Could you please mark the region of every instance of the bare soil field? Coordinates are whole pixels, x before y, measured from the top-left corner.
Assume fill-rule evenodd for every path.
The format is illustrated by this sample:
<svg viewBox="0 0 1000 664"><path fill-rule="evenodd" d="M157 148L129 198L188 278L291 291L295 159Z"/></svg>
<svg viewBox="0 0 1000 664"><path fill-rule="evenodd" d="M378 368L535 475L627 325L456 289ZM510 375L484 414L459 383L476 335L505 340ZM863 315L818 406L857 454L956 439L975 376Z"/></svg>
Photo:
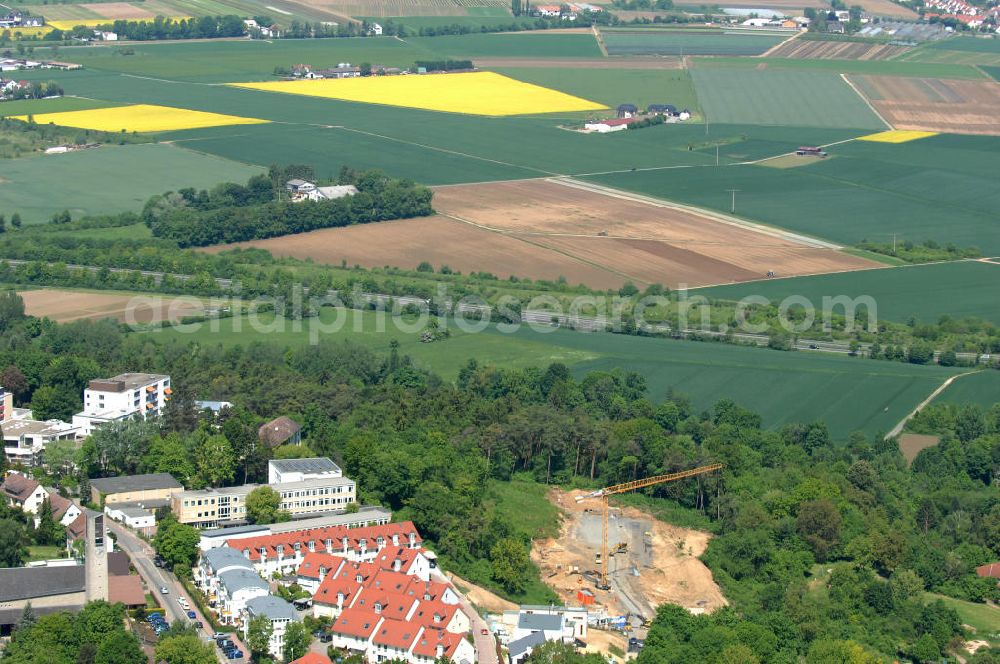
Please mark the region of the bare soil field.
<svg viewBox="0 0 1000 664"><path fill-rule="evenodd" d="M476 58L475 63L478 68L501 68L516 67L539 68L608 69L679 69L683 67L680 58L670 56L662 57L612 57L597 60L585 59L553 58L548 59L509 57L492 57ZM547 33L552 31L543 31Z"/></svg>
<svg viewBox="0 0 1000 664"><path fill-rule="evenodd" d="M540 568L542 578L567 604L578 605L577 591L585 587L596 593L597 604L612 616L632 612L651 618L659 604L671 602L697 612L711 611L728 604L710 571L698 558L707 548L710 534L669 525L636 508L613 509L609 525L609 547L625 542L629 550L609 558L609 577L612 591L600 591L580 573L596 570L595 557L600 551L601 525L599 500L576 502L575 497L586 492L578 490L569 492L553 489L548 498L563 511L564 518L558 539L535 540L530 557Z"/></svg>
<svg viewBox="0 0 1000 664"><path fill-rule="evenodd" d="M295 235L208 248L212 253L236 246L252 246L267 250L278 257L310 258L319 263L358 265L369 267L392 266L414 270L423 260L431 263L436 269L443 265L462 272L485 271L506 278L513 275L523 278L556 280L562 275L572 284L583 283L595 288L617 288L627 281L627 277L600 266L591 265L582 260L538 245L533 238L522 240L517 237L493 232L444 217L437 216L321 230Z"/></svg>
<svg viewBox="0 0 1000 664"><path fill-rule="evenodd" d="M640 282L658 282L671 287L727 283L762 278L769 270L785 276L861 269L875 264L834 250L806 246L795 241L722 222L684 210L583 190L548 181L528 180L477 185L461 185L436 188L434 204L439 213L480 227L531 240L539 244L625 274Z"/></svg>
<svg viewBox="0 0 1000 664"><path fill-rule="evenodd" d="M884 118L896 129L918 130L966 134L1000 135L1000 116L995 112L1000 105L1000 84L992 81L972 81L944 79L854 75L849 78Z"/></svg>
<svg viewBox="0 0 1000 664"><path fill-rule="evenodd" d="M768 57L780 57L792 59L825 59L860 60L884 60L893 58L912 49L910 47L885 44L871 44L851 42L823 41L815 41L803 39L795 39L784 42L768 53Z"/></svg>
<svg viewBox="0 0 1000 664"><path fill-rule="evenodd" d="M80 6L94 12L103 18L115 20L133 20L150 18L155 18L156 14L144 8L124 2L110 2L108 3L97 3L81 4Z"/></svg>
<svg viewBox="0 0 1000 664"><path fill-rule="evenodd" d="M203 303L192 297L177 297L94 293L45 289L19 292L25 303L26 314L37 317L46 317L60 323L78 320L111 318L124 322L146 323L170 319L177 320L183 317L205 313Z"/></svg>
<svg viewBox="0 0 1000 664"><path fill-rule="evenodd" d="M900 450L906 460L908 465L911 464L918 454L924 449L935 446L940 442L940 437L932 435L925 435L909 433L904 433L899 438L899 444Z"/></svg>

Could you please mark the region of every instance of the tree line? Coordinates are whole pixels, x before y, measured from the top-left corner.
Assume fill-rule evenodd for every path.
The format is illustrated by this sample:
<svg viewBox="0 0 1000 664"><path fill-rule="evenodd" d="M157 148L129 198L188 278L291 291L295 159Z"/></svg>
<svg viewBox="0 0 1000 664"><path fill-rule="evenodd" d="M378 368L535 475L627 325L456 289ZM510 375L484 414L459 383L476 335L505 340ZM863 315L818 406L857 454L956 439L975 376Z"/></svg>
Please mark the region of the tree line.
<svg viewBox="0 0 1000 664"><path fill-rule="evenodd" d="M81 25L68 30L53 29L42 37L42 41L62 41L74 38L92 38L95 30L117 33L119 40L143 41L173 39L202 39L239 37L246 34L246 28L242 17L235 15L218 15L186 19L175 19L158 16L151 20L118 20L93 27Z"/></svg>
<svg viewBox="0 0 1000 664"><path fill-rule="evenodd" d="M356 172L345 170L337 183L344 185L354 185L359 193L332 200L312 200L294 201L275 199L284 187L284 181L275 181L263 175L253 176L245 186L229 183L220 185L210 192L196 192L192 189L155 196L148 201L143 211L143 220L150 228L154 237L170 239L182 247L204 246L221 243L228 243L300 233L318 229L428 215L433 213L430 190L411 181L391 178L378 171Z"/></svg>

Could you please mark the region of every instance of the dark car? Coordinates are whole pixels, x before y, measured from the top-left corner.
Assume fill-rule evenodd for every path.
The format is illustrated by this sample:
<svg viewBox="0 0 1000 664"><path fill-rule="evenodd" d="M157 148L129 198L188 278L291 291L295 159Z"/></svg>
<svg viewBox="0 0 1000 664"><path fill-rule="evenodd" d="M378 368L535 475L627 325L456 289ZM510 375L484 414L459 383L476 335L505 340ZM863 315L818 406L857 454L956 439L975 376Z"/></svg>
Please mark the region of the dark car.
<svg viewBox="0 0 1000 664"><path fill-rule="evenodd" d="M195 628L200 629L202 629L204 626L203 622L199 621L195 621L193 624Z"/></svg>
<svg viewBox="0 0 1000 664"><path fill-rule="evenodd" d="M187 617L192 620L196 619L197 615L193 610L190 610L186 612Z"/></svg>
<svg viewBox="0 0 1000 664"><path fill-rule="evenodd" d="M324 633L319 637L319 641L323 643L328 643L332 642L332 634L328 633Z"/></svg>
<svg viewBox="0 0 1000 664"><path fill-rule="evenodd" d="M238 650L232 650L227 652L226 655L227 659L234 660L243 658L243 652L237 649Z"/></svg>

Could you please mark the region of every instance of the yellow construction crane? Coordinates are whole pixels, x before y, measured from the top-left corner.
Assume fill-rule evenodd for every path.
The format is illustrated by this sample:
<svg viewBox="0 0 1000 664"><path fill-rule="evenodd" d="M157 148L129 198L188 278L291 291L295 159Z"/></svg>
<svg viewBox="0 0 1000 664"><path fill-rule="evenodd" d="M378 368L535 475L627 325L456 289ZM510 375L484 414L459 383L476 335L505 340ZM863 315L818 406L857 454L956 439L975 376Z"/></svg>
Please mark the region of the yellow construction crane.
<svg viewBox="0 0 1000 664"><path fill-rule="evenodd" d="M599 498L602 502L602 531L601 582L598 588L602 590L607 590L611 587L608 581L608 529L609 515L608 496L620 494L647 487L683 479L723 469L723 464L716 463L684 471L650 477L608 487L577 497L577 503L585 500Z"/></svg>

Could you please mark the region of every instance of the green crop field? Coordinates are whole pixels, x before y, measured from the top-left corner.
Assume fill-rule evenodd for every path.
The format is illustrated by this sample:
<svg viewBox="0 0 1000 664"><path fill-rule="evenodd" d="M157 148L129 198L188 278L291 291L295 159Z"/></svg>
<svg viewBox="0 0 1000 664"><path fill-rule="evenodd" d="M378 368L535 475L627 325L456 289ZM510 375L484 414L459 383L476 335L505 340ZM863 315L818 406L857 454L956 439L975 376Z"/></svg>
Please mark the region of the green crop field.
<svg viewBox="0 0 1000 664"><path fill-rule="evenodd" d="M989 38L980 38L954 37L955 38L930 42L924 47L930 50L941 50L971 52L993 53L1000 54L1000 40Z"/></svg>
<svg viewBox="0 0 1000 664"><path fill-rule="evenodd" d="M884 129L885 125L852 88L836 74L819 72L709 69L695 68L691 73L702 109L710 122L751 124Z"/></svg>
<svg viewBox="0 0 1000 664"><path fill-rule="evenodd" d="M406 38L407 42L442 57L459 58L492 57L573 58L601 58L602 54L592 34L550 34L543 32L535 32L453 35L434 37L422 37Z"/></svg>
<svg viewBox="0 0 1000 664"><path fill-rule="evenodd" d="M697 69L709 69L713 68L734 69L796 70L801 71L828 72L836 74L847 73L877 75L952 78L967 79L983 79L983 74L968 64L954 63L947 61L903 61L920 49L916 49L902 58L891 60L818 60L783 58L737 58L729 57L695 58L693 63Z"/></svg>
<svg viewBox="0 0 1000 664"><path fill-rule="evenodd" d="M732 201L728 189L738 189L736 215L849 245L865 240L888 241L895 232L897 239L918 242L931 239L964 247L976 246L988 255L1000 254L997 212L1000 208L1000 193L989 182L1000 138L944 135L900 144L886 144L855 141L831 147L829 158L798 168L780 169L749 165L696 169L674 169L667 174L659 171L614 174L595 177L603 184L728 212Z"/></svg>
<svg viewBox="0 0 1000 664"><path fill-rule="evenodd" d="M826 420L835 438L844 439L851 431L862 430L870 434L888 430L955 371L935 366L929 367L843 357L783 352L713 343L688 342L606 334L587 334L565 330L535 331L525 327L512 334L503 334L491 327L479 334L455 330L450 339L429 344L419 342L419 324L409 331L399 331L389 319L384 332L377 331L374 313L347 312L340 332L319 335L320 339L349 340L385 353L392 339L400 342L400 351L411 355L416 362L452 380L469 358L506 367L538 366L557 361L569 365L576 375L619 367L640 372L647 378L650 399L662 400L670 389L689 395L696 409L706 409L721 398L730 398L762 414L766 425L776 427L788 422ZM206 324L186 334L173 329L147 333L152 337L232 345L263 341L298 347L309 342L311 321L304 321L300 330L293 329L294 322L262 316L260 332L243 319L223 319L215 332ZM322 325L331 325L336 313L324 308L321 318Z"/></svg>
<svg viewBox="0 0 1000 664"><path fill-rule="evenodd" d="M505 9L486 7L480 8L468 8L483 10L493 13L474 13L470 11L469 15L461 16L404 16L388 18L382 17L355 17L372 22L378 22L384 26L388 23L404 26L411 34L422 29L457 26L470 28L477 30L482 26L509 26L513 24L523 25L532 23L534 19L520 18L515 18Z"/></svg>
<svg viewBox="0 0 1000 664"><path fill-rule="evenodd" d="M985 66L980 68L996 81L1000 81L1000 66Z"/></svg>
<svg viewBox="0 0 1000 664"><path fill-rule="evenodd" d="M26 224L45 222L55 213L67 208L76 219L86 214L96 215L126 211L138 211L152 194L187 186L208 187L223 181L244 181L262 169L164 144L142 144L125 146L107 146L65 154L28 157L5 161L0 179L0 195L5 213L19 212Z"/></svg>
<svg viewBox="0 0 1000 664"><path fill-rule="evenodd" d="M626 70L604 69L534 68L503 68L495 70L512 78L555 89L614 107L621 103L628 102L644 107L652 103L669 103L679 108L698 109L698 103L689 73L684 70Z"/></svg>
<svg viewBox="0 0 1000 664"><path fill-rule="evenodd" d="M1000 371L987 369L967 376L963 376L957 379L936 398L935 402L966 404L970 403L980 405L987 409L1000 401Z"/></svg>
<svg viewBox="0 0 1000 664"><path fill-rule="evenodd" d="M0 116L11 116L61 112L101 108L115 104L93 99L66 96L47 99L6 101L0 104Z"/></svg>
<svg viewBox="0 0 1000 664"><path fill-rule="evenodd" d="M820 310L824 297L847 296L853 298L869 296L876 301L878 319L904 323L912 317L922 323L936 323L944 314L953 318L976 317L1000 324L1000 294L996 287L1000 280L1000 265L971 261L954 262L780 279L702 289L695 291L707 297L737 301L748 296L763 296L776 303L790 296L804 296Z"/></svg>
<svg viewBox="0 0 1000 664"><path fill-rule="evenodd" d="M642 29L636 30L605 29L600 31L609 55L727 55L731 56L758 55L788 38L786 35L750 34L742 33L738 34L719 32Z"/></svg>

